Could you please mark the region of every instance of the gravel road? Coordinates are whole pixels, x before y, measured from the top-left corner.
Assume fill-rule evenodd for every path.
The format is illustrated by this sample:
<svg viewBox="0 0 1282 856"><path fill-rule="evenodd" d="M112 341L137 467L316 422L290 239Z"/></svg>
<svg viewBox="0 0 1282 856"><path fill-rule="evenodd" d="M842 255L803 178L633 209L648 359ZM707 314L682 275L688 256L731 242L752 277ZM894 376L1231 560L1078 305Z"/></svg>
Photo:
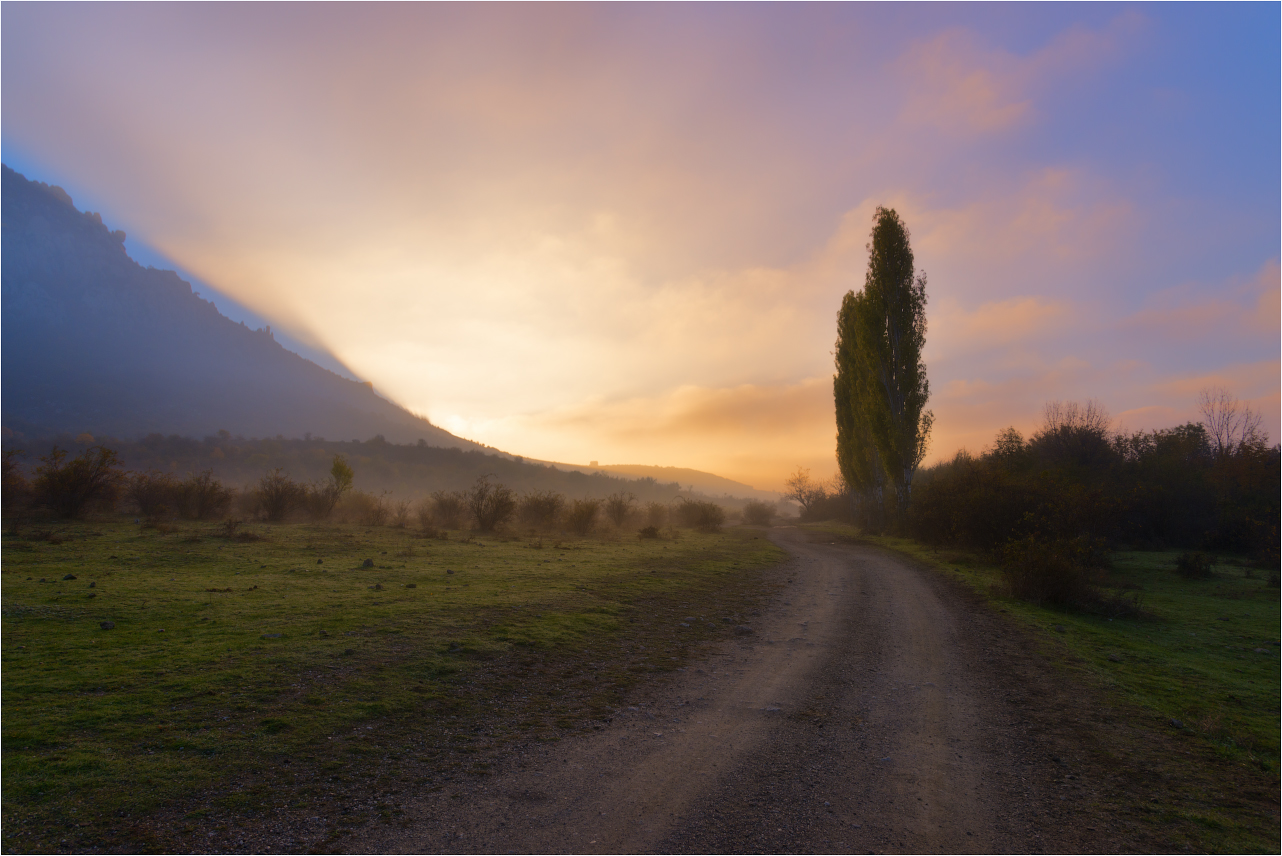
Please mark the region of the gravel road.
<svg viewBox="0 0 1282 856"><path fill-rule="evenodd" d="M527 747L481 778L462 780L405 804L407 824L371 825L340 845L349 852L1104 852L1144 848L1114 822L1089 808L1108 773L1089 758L1089 724L1082 696L1042 663L1028 639L1010 630L981 600L902 557L870 547L836 543L796 528L780 527L770 535L794 557L781 568L782 592L750 628L661 685L647 689L602 730L551 744Z"/></svg>

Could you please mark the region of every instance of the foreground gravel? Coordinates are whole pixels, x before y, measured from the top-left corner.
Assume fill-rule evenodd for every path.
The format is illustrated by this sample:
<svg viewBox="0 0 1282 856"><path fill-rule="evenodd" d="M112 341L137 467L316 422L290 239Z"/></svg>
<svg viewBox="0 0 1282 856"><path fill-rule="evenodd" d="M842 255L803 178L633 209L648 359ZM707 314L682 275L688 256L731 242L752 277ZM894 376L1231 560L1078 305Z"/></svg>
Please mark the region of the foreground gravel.
<svg viewBox="0 0 1282 856"><path fill-rule="evenodd" d="M1115 770L1096 736L1128 727L1040 659L1029 640L1012 630L983 601L902 557L865 546L832 543L794 528L777 528L770 535L794 557L781 568L782 594L749 628L666 683L644 691L602 730L556 743L524 746L480 778L456 781L407 801L400 824L374 823L333 844L336 850L360 852L1119 852L1163 848L1116 810L1107 795L1135 785L1133 772Z"/></svg>

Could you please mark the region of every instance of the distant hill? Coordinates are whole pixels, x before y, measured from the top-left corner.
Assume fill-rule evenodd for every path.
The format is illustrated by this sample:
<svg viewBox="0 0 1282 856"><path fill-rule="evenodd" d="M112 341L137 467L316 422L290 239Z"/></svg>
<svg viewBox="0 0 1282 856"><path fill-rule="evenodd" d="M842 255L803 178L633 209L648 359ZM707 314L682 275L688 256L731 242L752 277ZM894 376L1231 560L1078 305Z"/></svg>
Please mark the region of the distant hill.
<svg viewBox="0 0 1282 856"><path fill-rule="evenodd" d="M772 501L779 500L780 493L756 489L748 485L706 472L685 468L644 465L618 465L586 466L555 463L556 467L590 473L601 472L628 476L634 478L650 478L661 484L676 483L684 489L692 488L696 492L715 497L724 495Z"/></svg>
<svg viewBox="0 0 1282 856"><path fill-rule="evenodd" d="M254 330L223 316L172 271L141 267L124 252L124 232L110 231L97 213L79 212L63 189L30 181L6 166L2 168L2 380L0 414L6 431L42 437L63 432L138 438L155 433L205 438L223 430L243 437L315 436L338 440L367 439L380 435L389 441L476 450L489 448L457 437L376 394L370 386L341 377L281 347L268 329Z"/></svg>

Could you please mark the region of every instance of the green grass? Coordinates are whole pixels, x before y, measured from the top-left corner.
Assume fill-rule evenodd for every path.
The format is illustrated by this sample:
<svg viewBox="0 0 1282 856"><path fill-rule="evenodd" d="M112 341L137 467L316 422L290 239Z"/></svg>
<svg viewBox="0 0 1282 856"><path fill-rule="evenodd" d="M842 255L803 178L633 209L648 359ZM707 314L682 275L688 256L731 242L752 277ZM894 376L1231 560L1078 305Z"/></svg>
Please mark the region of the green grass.
<svg viewBox="0 0 1282 856"><path fill-rule="evenodd" d="M63 851L99 846L132 849L182 849L189 836L279 811L324 815L352 791L394 794L411 782L424 786L461 771L482 771L495 751L514 741L546 740L608 720L628 689L652 673L678 668L697 644L726 634L768 594L763 574L783 553L756 532L682 533L676 540L491 538L427 540L408 530L320 525L251 526L250 540L228 539L212 524L149 528L114 521L52 525L5 534L3 573L3 830L6 850Z"/></svg>

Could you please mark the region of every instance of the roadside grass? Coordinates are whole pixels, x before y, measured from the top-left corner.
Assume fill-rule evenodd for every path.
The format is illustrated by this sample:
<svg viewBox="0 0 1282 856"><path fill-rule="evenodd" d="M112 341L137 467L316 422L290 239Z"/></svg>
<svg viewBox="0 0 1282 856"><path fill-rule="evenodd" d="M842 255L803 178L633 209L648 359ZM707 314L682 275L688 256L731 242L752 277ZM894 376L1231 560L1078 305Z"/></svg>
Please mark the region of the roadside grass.
<svg viewBox="0 0 1282 856"><path fill-rule="evenodd" d="M516 742L545 741L608 721L630 687L650 674L677 669L699 644L731 634L773 589L764 572L785 554L757 532L693 533L657 540L612 536L560 540L451 533L450 540L427 539L405 529L299 524L250 526L233 533L215 524L144 527L116 519L25 528L2 537L3 845L7 852L224 849L235 844L238 827L256 820L311 817L330 838L377 815L395 821L402 789L441 786L453 776L483 772L497 751Z"/></svg>
<svg viewBox="0 0 1282 856"><path fill-rule="evenodd" d="M1004 595L999 568L980 557L948 549L938 550L908 539L862 536L854 526L832 522L805 526L836 538L873 544L905 554L949 574L983 596L1042 641L1044 650L1133 706L1143 709L1167 728L1198 738L1215 754L1239 764L1271 783L1275 795L1278 782L1280 717L1279 627L1282 620L1279 590L1268 585L1267 573L1253 571L1235 557L1219 557L1209 579L1183 580L1175 571L1178 551L1126 551L1115 553L1107 582L1114 596L1132 598L1141 612L1129 618L1036 606ZM1232 852L1277 852L1277 830L1267 833L1265 820L1218 816L1167 808L1154 815L1166 823L1184 821L1203 829L1207 849Z"/></svg>

